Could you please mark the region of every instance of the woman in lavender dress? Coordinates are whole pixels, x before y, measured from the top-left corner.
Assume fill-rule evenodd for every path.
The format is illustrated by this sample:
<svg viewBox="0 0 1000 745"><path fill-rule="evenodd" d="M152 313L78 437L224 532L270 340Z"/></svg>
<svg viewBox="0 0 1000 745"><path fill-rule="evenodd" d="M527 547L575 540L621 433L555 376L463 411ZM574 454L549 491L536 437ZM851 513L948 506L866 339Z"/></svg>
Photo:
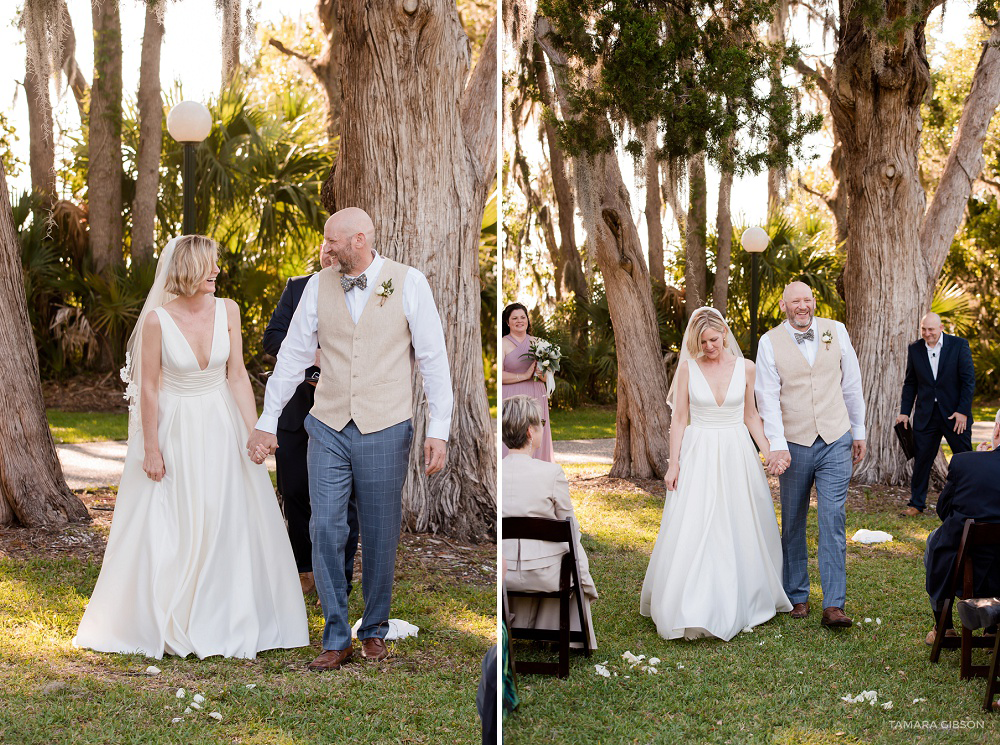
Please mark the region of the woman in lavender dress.
<svg viewBox="0 0 1000 745"><path fill-rule="evenodd" d="M533 458L554 462L548 405L545 384L536 378L536 363L527 357L521 356L528 354L530 344L533 339L530 335L531 328L526 307L518 302L507 306L502 313L502 329L503 333L502 346L503 355L502 376L502 400L515 395L531 395L537 400L542 412L543 433L538 447L533 454ZM507 457L508 449L503 445L503 457Z"/></svg>

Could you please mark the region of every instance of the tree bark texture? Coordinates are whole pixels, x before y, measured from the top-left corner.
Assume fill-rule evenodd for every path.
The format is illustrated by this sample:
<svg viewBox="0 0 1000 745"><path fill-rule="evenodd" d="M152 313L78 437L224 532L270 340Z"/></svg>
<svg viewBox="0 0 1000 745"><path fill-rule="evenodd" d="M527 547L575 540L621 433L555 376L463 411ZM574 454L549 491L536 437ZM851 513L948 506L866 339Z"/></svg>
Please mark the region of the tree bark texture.
<svg viewBox="0 0 1000 745"><path fill-rule="evenodd" d="M64 480L46 418L40 383L37 353L28 315L23 283L20 248L15 230L5 173L0 165L0 314L6 321L0 325L0 347L5 351L0 357L0 386L5 392L4 414L0 419L0 526L12 524L15 520L26 527L58 527L70 521L88 520L87 508L69 490Z"/></svg>
<svg viewBox="0 0 1000 745"><path fill-rule="evenodd" d="M554 126L548 118L544 118L543 124L546 143L548 147L550 170L557 207L559 231L559 260L556 271L556 284L563 296L572 292L579 303L589 302L589 288L576 240L575 227L575 199L572 186L567 175L567 164ZM534 43L536 75L541 99L544 105L551 108L555 101L546 64L539 46Z"/></svg>
<svg viewBox="0 0 1000 745"><path fill-rule="evenodd" d="M477 66L466 83L470 57L469 40L460 23L455 3L444 0L337 0L335 14L344 50L342 85L344 100L339 153L335 166L323 189L324 205L332 212L352 205L366 210L376 223L376 248L384 255L414 266L427 276L442 318L453 382L455 400L446 470L429 479L424 475L423 446L428 411L420 382L415 383L414 445L403 495L404 524L409 530L443 532L460 537L483 538L496 529L496 445L485 391L480 326L479 238L482 215L496 171L496 117L497 31L494 23Z"/></svg>
<svg viewBox="0 0 1000 745"><path fill-rule="evenodd" d="M703 152L689 159L689 208L686 222L685 241L685 309L688 316L697 308L705 305L707 299L706 254L707 232L707 200L706 157Z"/></svg>
<svg viewBox="0 0 1000 745"><path fill-rule="evenodd" d="M240 50L242 37L241 6L241 0L216 0L221 16L222 23L221 38L222 63L221 76L223 86L228 86L240 68Z"/></svg>
<svg viewBox="0 0 1000 745"><path fill-rule="evenodd" d="M60 62L59 66L74 96L82 124L85 124L90 93L90 87L79 68L75 57L76 45L76 39L71 17L65 0L59 0L58 4L60 39Z"/></svg>
<svg viewBox="0 0 1000 745"><path fill-rule="evenodd" d="M54 202L56 191L53 121L49 82L52 73L51 60L53 43L52 28L55 24L50 16L52 6L38 0L28 0L23 8L21 22L25 34L26 54L26 67L24 83L29 123L29 163L32 191L48 205Z"/></svg>
<svg viewBox="0 0 1000 745"><path fill-rule="evenodd" d="M922 126L919 107L931 77L924 51L923 24L915 28L917 43L881 54L882 68L872 66L873 51L860 19L853 17L842 22L836 56L831 110L844 144L844 183L850 206L847 218L847 259L844 275L848 327L860 362L865 401L868 454L855 470L855 478L864 483L907 484L910 470L895 441L893 427L900 403L900 390L905 371L907 345L916 335L919 319L929 304L933 284L923 261L919 239L919 227L926 201L919 179L917 160Z"/></svg>
<svg viewBox="0 0 1000 745"><path fill-rule="evenodd" d="M122 108L122 42L118 0L91 0L94 34L94 73L89 120L88 202L90 227L89 236L95 271L101 272L108 267L123 263L122 236L122 183L123 171L121 142Z"/></svg>
<svg viewBox="0 0 1000 745"><path fill-rule="evenodd" d="M341 75L341 46L337 33L338 27L334 18L334 0L317 0L316 11L324 37L324 43L319 55L314 57L288 48L279 40L269 39L270 44L284 54L300 60L316 78L320 85L324 96L324 113L328 138L332 141L339 133L339 122L342 108Z"/></svg>
<svg viewBox="0 0 1000 745"><path fill-rule="evenodd" d="M728 300L728 289L731 272L733 228L731 214L731 195L733 180L733 172L723 170L720 175L716 228L717 238L716 269L712 297L713 306L724 316L726 316Z"/></svg>
<svg viewBox="0 0 1000 745"><path fill-rule="evenodd" d="M138 91L139 137L136 189L132 210L131 256L141 261L152 261L154 250L154 235L162 139L163 104L160 85L160 68L161 48L164 30L162 18L154 2L148 2L146 9Z"/></svg>
<svg viewBox="0 0 1000 745"><path fill-rule="evenodd" d="M789 0L778 0L774 5L774 14L768 29L767 36L768 42L772 44L784 44L786 39L786 28L789 11ZM786 182L786 170L782 167L771 167L768 171L767 185L768 189L768 210L774 209L782 200L782 191ZM771 76L772 86L782 86L782 65L780 61L776 61L773 67ZM772 140L771 150L774 151L774 144Z"/></svg>
<svg viewBox="0 0 1000 745"><path fill-rule="evenodd" d="M645 148L645 213L647 229L650 280L657 285L663 284L665 280L663 228L662 223L662 205L659 178L659 162L657 156L657 126L654 120L646 125L644 148Z"/></svg>
<svg viewBox="0 0 1000 745"><path fill-rule="evenodd" d="M574 169L578 196L588 233L604 282L614 334L618 360L616 440L611 477L659 478L666 472L669 455L669 411L666 404L667 384L659 343L659 335L649 276L637 229L632 219L628 194L615 153L577 157ZM563 82L570 73L565 58L547 42L548 21L540 18L537 28L539 41L553 66L556 88L564 111L569 111Z"/></svg>

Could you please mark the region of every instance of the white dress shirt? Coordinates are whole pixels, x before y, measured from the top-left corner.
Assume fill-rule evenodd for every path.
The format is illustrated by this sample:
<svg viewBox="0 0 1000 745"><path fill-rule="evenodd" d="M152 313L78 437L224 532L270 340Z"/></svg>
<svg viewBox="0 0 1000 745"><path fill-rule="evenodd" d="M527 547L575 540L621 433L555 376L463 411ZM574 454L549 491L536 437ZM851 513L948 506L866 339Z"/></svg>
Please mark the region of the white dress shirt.
<svg viewBox="0 0 1000 745"><path fill-rule="evenodd" d="M927 349L928 359L931 369L933 378L936 380L941 354L943 347L944 334L942 332L938 338L937 343L933 346L928 345L925 340L925 345Z"/></svg>
<svg viewBox="0 0 1000 745"><path fill-rule="evenodd" d="M429 420L425 436L444 440L448 439L453 406L453 394L442 324L426 277L415 269L409 267L402 288L403 311L409 326L415 360L423 380L423 385L429 408ZM276 433L278 419L285 405L304 378L304 370L315 363L315 354L318 348L318 274L314 274L307 283L281 346L273 373L266 387L263 412L255 427L263 432ZM386 260L373 251L373 261L363 273L367 278L367 287L363 290L356 286L344 295L352 320L357 323L375 289L376 279Z"/></svg>
<svg viewBox="0 0 1000 745"><path fill-rule="evenodd" d="M755 391L758 409L763 421L765 434L772 450L788 450L788 445L785 436L779 400L781 381L776 365L773 346L769 337L765 334L759 341L758 346ZM842 391L849 418L853 440L864 440L866 432L864 423L865 407L862 392L860 366L845 326L839 322L833 321L836 329L841 350ZM802 352L811 368L814 364L820 340L815 317L810 327L813 331L813 340L807 339L795 346ZM794 341L796 332L787 321L781 325Z"/></svg>

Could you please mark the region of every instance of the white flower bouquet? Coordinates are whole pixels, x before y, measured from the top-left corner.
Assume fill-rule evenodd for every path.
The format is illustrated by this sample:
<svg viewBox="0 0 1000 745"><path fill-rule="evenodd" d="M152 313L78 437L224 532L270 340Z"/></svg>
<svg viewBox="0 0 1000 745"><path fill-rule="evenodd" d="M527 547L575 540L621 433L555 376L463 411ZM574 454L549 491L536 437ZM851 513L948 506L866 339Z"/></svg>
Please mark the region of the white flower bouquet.
<svg viewBox="0 0 1000 745"><path fill-rule="evenodd" d="M536 363L537 373L544 378L546 387L546 395L550 396L555 390L554 373L559 372L561 361L561 351L559 347L542 339L533 339L529 346L529 352L523 355Z"/></svg>

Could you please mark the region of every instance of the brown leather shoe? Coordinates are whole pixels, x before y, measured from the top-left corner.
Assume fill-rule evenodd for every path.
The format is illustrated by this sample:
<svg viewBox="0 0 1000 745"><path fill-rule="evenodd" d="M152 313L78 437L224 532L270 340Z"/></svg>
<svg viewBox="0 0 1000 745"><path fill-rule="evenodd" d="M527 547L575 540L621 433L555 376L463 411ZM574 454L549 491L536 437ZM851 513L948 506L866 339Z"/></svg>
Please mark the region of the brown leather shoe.
<svg viewBox="0 0 1000 745"><path fill-rule="evenodd" d="M301 572L299 576L301 588L303 595L307 595L316 591L316 587L313 572Z"/></svg>
<svg viewBox="0 0 1000 745"><path fill-rule="evenodd" d="M932 628L928 633L924 641L927 646L933 646L936 636L936 629ZM945 638L958 638L960 634L953 628L945 630Z"/></svg>
<svg viewBox="0 0 1000 745"><path fill-rule="evenodd" d="M343 650L325 650L311 662L307 665L307 669L317 671L336 670L353 658L353 647L350 646Z"/></svg>
<svg viewBox="0 0 1000 745"><path fill-rule="evenodd" d="M389 653L386 645L383 639L375 637L367 638L362 641L362 657L370 662L376 662L388 657Z"/></svg>
<svg viewBox="0 0 1000 745"><path fill-rule="evenodd" d="M800 603L795 603L790 611L789 616L794 619L804 619L809 613L809 602L802 602Z"/></svg>
<svg viewBox="0 0 1000 745"><path fill-rule="evenodd" d="M903 517L914 517L923 515L923 512L912 506L908 506L908 507L898 514Z"/></svg>
<svg viewBox="0 0 1000 745"><path fill-rule="evenodd" d="M844 612L842 608L831 606L824 609L821 621L821 625L832 628L847 628L852 626L853 621Z"/></svg>

